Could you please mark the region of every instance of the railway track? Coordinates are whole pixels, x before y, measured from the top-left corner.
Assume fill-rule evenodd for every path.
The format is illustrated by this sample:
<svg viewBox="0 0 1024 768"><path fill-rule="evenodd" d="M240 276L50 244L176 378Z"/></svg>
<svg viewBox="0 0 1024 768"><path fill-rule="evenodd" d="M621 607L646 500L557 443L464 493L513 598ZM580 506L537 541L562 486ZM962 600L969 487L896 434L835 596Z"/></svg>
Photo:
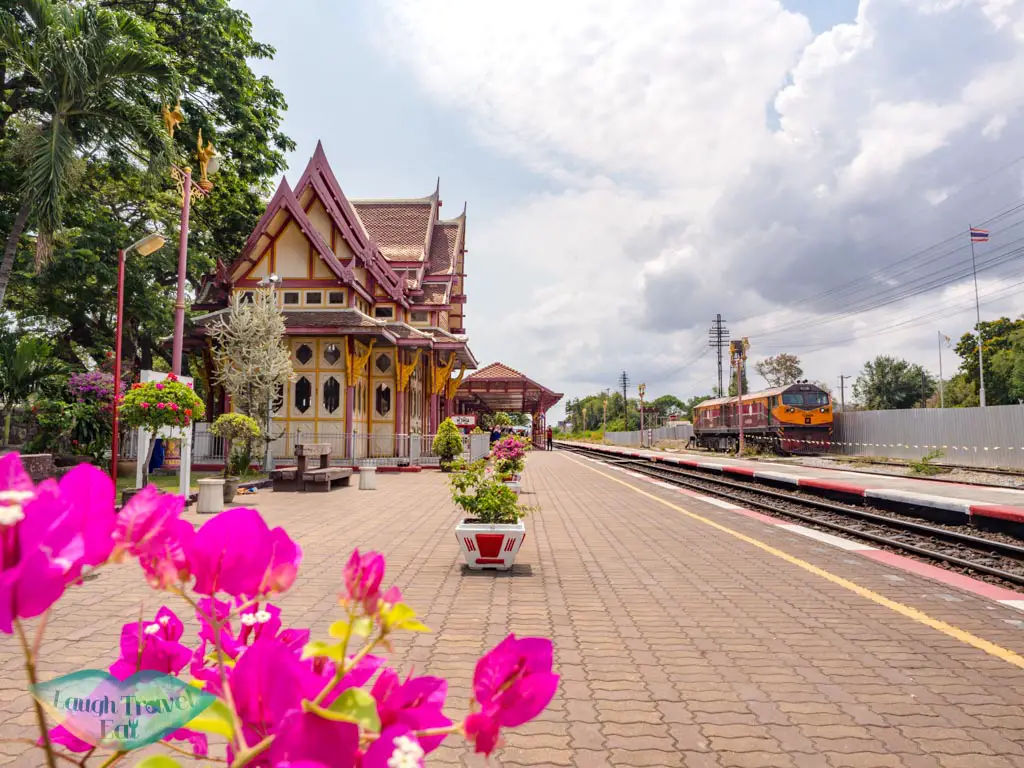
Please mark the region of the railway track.
<svg viewBox="0 0 1024 768"><path fill-rule="evenodd" d="M783 492L743 480L723 479L700 472L635 458L612 458L608 454L585 448L562 446L563 450L611 464L666 482L730 501L774 516L797 520L810 526L857 541L867 542L963 573L968 573L991 582L1024 587L1024 549L1019 540L1007 534L987 532L983 537L964 533L961 526L922 522L920 518L877 508L836 503L796 491Z"/></svg>

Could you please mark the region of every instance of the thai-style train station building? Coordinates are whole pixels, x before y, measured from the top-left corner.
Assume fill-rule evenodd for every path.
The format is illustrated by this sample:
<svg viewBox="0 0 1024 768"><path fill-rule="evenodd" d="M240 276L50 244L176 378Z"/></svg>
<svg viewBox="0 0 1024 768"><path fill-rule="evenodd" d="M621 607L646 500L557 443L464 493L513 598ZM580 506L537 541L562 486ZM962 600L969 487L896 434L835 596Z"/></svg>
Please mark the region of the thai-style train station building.
<svg viewBox="0 0 1024 768"><path fill-rule="evenodd" d="M396 435L433 434L444 415L453 412L454 396L465 373L478 367L464 329L466 214L443 220L438 186L430 195L417 199L351 201L345 196L319 144L294 189L283 180L237 259L206 279L193 309L206 312L194 320L199 334L226 310L230 295L258 290L260 280L276 274L280 279L275 292L283 312L296 376L274 405L274 428L284 433L277 448L278 455L290 455L295 441L327 440L351 457L384 452L381 442L393 442ZM209 413L221 412L227 407L222 394L212 385ZM203 339L206 380L212 365L208 339Z"/></svg>
<svg viewBox="0 0 1024 768"><path fill-rule="evenodd" d="M319 144L294 189L284 178L237 259L206 278L193 309L199 311L190 345L202 352L201 376L207 384L209 418L231 407L211 376L213 362L207 328L227 311L231 296L259 291L261 280L277 275L276 296L284 314L295 377L274 403L273 429L282 435L275 448L276 456L291 456L296 442L331 442L336 457L405 456L408 435L433 436L441 420L449 415L499 409L499 405L532 410L552 400L539 395L538 384L511 381L505 367L496 381L494 365L482 370L467 397L456 398L465 376L479 366L469 346L465 323L466 209L450 219L442 218L439 182L431 194L417 199L348 200L341 188ZM509 388L520 397L508 399ZM501 388L506 397L494 400Z"/></svg>

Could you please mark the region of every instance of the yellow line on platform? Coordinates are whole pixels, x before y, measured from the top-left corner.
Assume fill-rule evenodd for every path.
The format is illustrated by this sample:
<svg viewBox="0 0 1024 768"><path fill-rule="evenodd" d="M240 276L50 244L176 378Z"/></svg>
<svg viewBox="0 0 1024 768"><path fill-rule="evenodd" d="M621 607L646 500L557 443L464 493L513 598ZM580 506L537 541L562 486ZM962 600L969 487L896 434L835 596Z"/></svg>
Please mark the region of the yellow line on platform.
<svg viewBox="0 0 1024 768"><path fill-rule="evenodd" d="M754 538L690 511L656 495L647 492L627 482L566 456L572 462L689 517L752 545L770 554L831 582L914 621L929 627L1018 667L1024 669L1024 657L1016 653L950 624L933 618L919 610L895 601L842 577L830 572Z"/></svg>

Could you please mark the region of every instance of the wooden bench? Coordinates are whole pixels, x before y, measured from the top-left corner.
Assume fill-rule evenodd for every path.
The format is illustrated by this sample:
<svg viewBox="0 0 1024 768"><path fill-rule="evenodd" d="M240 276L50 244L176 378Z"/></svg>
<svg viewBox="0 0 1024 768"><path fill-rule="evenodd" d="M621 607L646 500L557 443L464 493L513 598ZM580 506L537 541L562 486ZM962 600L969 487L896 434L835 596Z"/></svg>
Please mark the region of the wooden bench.
<svg viewBox="0 0 1024 768"><path fill-rule="evenodd" d="M274 492L294 492L299 490L297 478L298 476L298 467L283 467L283 468L272 470L269 477L272 481L272 488Z"/></svg>
<svg viewBox="0 0 1024 768"><path fill-rule="evenodd" d="M307 481L316 484L327 483L329 489L332 479L325 481L319 478L315 473L330 470L330 456L331 448L329 444L321 443L305 443L295 445L295 454L297 462L297 466L272 470L270 474L273 490L291 492L306 490Z"/></svg>
<svg viewBox="0 0 1024 768"><path fill-rule="evenodd" d="M349 487L353 472L351 469L338 467L323 468L308 470L302 474L303 486L303 491L321 491L325 492L333 489L336 484L343 487Z"/></svg>

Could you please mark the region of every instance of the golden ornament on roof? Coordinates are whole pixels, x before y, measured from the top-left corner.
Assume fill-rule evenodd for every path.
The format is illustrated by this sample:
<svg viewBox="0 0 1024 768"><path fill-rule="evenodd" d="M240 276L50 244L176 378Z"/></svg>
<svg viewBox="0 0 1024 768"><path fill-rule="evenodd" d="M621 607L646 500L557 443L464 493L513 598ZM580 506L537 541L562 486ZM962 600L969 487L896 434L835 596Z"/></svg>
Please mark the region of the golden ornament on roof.
<svg viewBox="0 0 1024 768"><path fill-rule="evenodd" d="M198 133L197 148L197 155L199 160L201 179L200 177L199 185L203 190L208 191L214 186L207 178L209 161L217 154L211 142L207 142L204 149L202 133L201 128Z"/></svg>
<svg viewBox="0 0 1024 768"><path fill-rule="evenodd" d="M162 110L162 115L166 130L169 136L173 138L176 127L184 121L184 114L181 112L180 99L172 111L167 105L163 105Z"/></svg>

